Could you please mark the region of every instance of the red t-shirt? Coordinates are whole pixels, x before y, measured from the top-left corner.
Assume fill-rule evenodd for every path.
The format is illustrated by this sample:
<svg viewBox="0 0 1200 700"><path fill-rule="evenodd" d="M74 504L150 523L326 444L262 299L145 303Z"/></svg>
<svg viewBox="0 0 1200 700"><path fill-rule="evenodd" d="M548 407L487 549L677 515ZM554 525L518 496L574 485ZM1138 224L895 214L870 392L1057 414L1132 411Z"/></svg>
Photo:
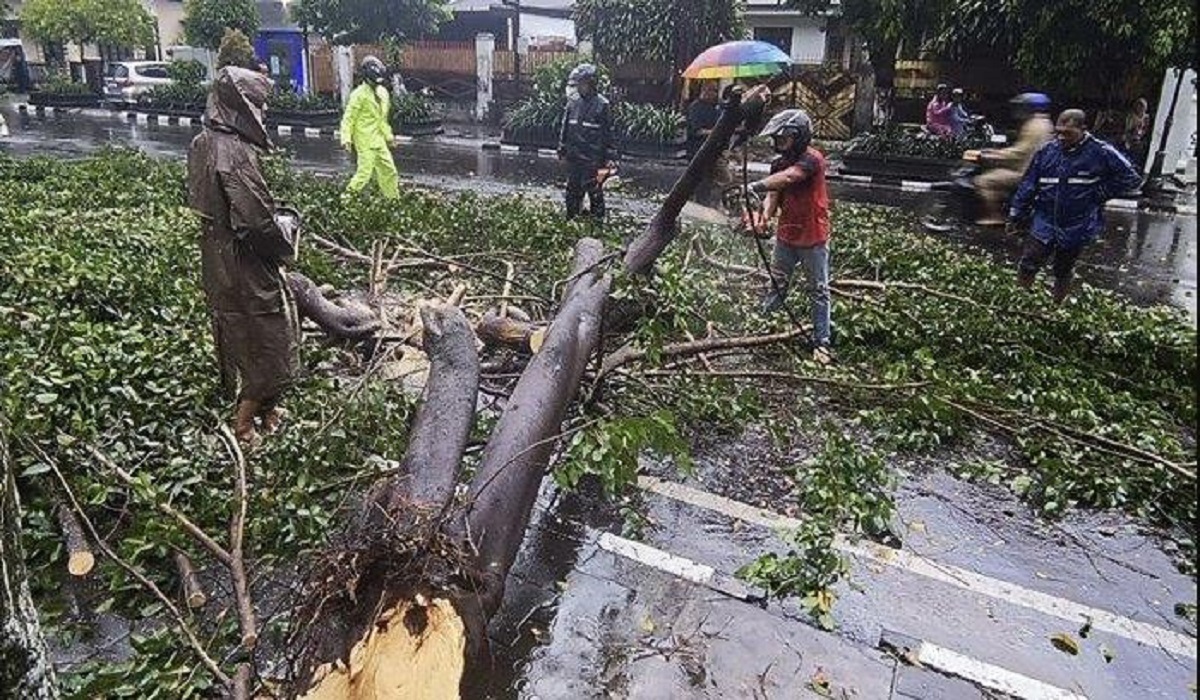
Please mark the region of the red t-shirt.
<svg viewBox="0 0 1200 700"><path fill-rule="evenodd" d="M789 164L780 158L772 165L772 173L787 171L799 179L786 189L779 191L780 209L777 239L786 244L799 247L812 247L826 243L830 237L829 201L826 184L826 161L824 155L810 146L795 163Z"/></svg>

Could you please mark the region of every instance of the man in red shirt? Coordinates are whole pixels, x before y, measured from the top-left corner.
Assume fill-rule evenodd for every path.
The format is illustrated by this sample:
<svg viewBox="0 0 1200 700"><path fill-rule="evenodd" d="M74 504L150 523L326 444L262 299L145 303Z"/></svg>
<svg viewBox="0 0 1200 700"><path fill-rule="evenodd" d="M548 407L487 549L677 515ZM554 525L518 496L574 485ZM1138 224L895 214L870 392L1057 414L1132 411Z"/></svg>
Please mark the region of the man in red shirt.
<svg viewBox="0 0 1200 700"><path fill-rule="evenodd" d="M812 124L807 114L798 108L780 112L768 122L760 135L772 138L774 149L780 156L773 162L770 175L749 185L752 191L765 194L764 219L769 224L778 213L772 270L773 284L763 302L764 311L769 313L782 308L793 271L799 264L805 271L807 292L813 307L814 359L823 364L832 362L829 278L829 257L828 244L830 237L829 201L826 185L826 161L823 154L811 146Z"/></svg>

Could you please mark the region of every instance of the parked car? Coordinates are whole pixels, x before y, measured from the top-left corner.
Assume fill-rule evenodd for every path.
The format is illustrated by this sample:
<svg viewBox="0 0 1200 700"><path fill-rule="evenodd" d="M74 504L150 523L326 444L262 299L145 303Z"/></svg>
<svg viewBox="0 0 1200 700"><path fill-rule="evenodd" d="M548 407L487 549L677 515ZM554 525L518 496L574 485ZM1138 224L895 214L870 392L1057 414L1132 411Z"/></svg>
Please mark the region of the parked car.
<svg viewBox="0 0 1200 700"><path fill-rule="evenodd" d="M137 102L138 97L153 87L171 84L172 80L168 75L168 63L153 61L138 61L136 62L119 62L110 64L104 82L104 98L109 101L129 103Z"/></svg>

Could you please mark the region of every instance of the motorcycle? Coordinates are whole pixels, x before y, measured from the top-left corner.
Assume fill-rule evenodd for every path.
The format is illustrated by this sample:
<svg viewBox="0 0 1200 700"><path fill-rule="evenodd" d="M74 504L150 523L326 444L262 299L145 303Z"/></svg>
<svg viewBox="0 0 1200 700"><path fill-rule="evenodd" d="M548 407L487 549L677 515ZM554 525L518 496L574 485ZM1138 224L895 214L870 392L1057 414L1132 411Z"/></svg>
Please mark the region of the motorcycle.
<svg viewBox="0 0 1200 700"><path fill-rule="evenodd" d="M976 177L984 171L984 167L981 163L981 152L977 150L969 150L963 153L963 165L952 172L949 181L935 183L919 208L921 225L927 230L934 232L947 232L964 225L969 225L978 219L983 212L983 202L976 186Z"/></svg>

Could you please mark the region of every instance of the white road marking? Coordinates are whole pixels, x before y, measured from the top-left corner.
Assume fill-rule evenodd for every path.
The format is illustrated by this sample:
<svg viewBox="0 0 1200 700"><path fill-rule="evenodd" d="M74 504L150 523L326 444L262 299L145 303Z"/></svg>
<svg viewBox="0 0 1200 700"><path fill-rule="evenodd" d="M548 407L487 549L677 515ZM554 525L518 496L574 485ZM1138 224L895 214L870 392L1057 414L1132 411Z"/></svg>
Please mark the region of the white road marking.
<svg viewBox="0 0 1200 700"><path fill-rule="evenodd" d="M511 153L515 153L520 151L520 147L516 145L508 144L501 144L499 149L503 152Z"/></svg>
<svg viewBox="0 0 1200 700"><path fill-rule="evenodd" d="M964 569L866 541L854 542L844 537L838 537L834 546L846 554L865 560L896 568L946 584L1074 623L1081 624L1090 619L1094 629L1111 633L1183 658L1197 659L1197 640L1189 636L1041 592ZM742 521L773 529L794 529L800 526L800 521L700 490L648 476L638 479L641 488L687 504L721 513Z"/></svg>
<svg viewBox="0 0 1200 700"><path fill-rule="evenodd" d="M901 183L901 190L911 192L922 192L931 191L933 183L926 182L902 180Z"/></svg>
<svg viewBox="0 0 1200 700"><path fill-rule="evenodd" d="M178 122L181 127L191 127L193 123L193 117L180 117Z"/></svg>
<svg viewBox="0 0 1200 700"><path fill-rule="evenodd" d="M149 115L142 113L137 113L135 119L138 124L148 124L149 119Z"/></svg>
<svg viewBox="0 0 1200 700"><path fill-rule="evenodd" d="M289 125L281 125L277 127L278 134L283 135L291 135L293 131L293 127Z"/></svg>
<svg viewBox="0 0 1200 700"><path fill-rule="evenodd" d="M320 137L321 133L319 128L306 127L304 130L304 134L306 137L313 138Z"/></svg>
<svg viewBox="0 0 1200 700"><path fill-rule="evenodd" d="M917 657L921 664L945 673L1022 700L1088 700L1085 695L1063 689L1000 667L992 665L927 642L922 642Z"/></svg>
<svg viewBox="0 0 1200 700"><path fill-rule="evenodd" d="M661 571L666 572L697 584L706 585L711 582L716 571L711 567L663 551L640 543L605 532L600 535L597 541L598 546L602 549Z"/></svg>
<svg viewBox="0 0 1200 700"><path fill-rule="evenodd" d="M873 177L871 176L847 174L842 176L842 179L848 182L856 182L869 184L873 182Z"/></svg>
<svg viewBox="0 0 1200 700"><path fill-rule="evenodd" d="M1105 203L1105 209L1131 210L1137 210L1139 206L1138 200L1134 199L1112 199Z"/></svg>
<svg viewBox="0 0 1200 700"><path fill-rule="evenodd" d="M548 158L557 158L557 150L553 149L539 148L537 152L538 156Z"/></svg>

